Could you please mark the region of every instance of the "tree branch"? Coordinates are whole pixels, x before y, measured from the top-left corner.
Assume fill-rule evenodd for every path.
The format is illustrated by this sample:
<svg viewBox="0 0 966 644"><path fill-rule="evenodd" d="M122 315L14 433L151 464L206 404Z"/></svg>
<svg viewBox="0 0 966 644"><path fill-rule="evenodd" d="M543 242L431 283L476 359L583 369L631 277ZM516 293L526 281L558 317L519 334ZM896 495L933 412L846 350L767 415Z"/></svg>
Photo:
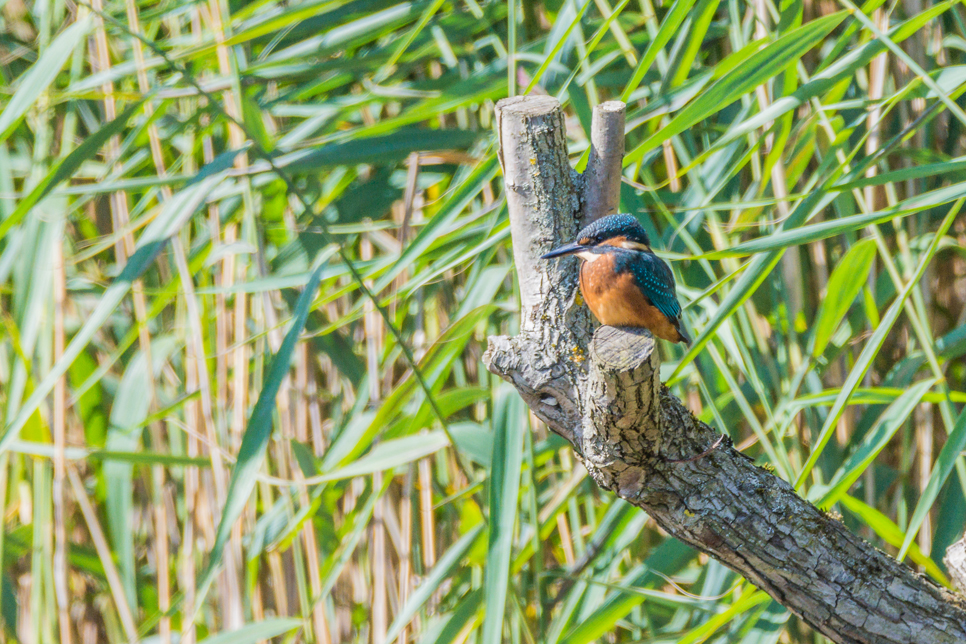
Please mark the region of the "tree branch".
<svg viewBox="0 0 966 644"><path fill-rule="evenodd" d="M556 244L573 238L579 213L575 185L567 159L562 114L555 100L544 97L500 101L498 114L515 258L520 279L524 321L520 336L491 338L484 360L489 370L512 383L537 415L571 443L597 484L647 511L664 530L743 575L827 637L842 643L966 642L966 603L877 549L798 496L787 482L756 466L711 427L697 420L659 381L659 361L651 334L643 330L600 327L587 343L591 321L575 300L577 266L571 261L541 262L537 258Z"/></svg>
<svg viewBox="0 0 966 644"><path fill-rule="evenodd" d="M590 137L590 155L584 175L583 207L582 216L578 227L582 228L598 218L618 212L620 187L625 136L624 137L626 105L620 101L608 101L594 107Z"/></svg>

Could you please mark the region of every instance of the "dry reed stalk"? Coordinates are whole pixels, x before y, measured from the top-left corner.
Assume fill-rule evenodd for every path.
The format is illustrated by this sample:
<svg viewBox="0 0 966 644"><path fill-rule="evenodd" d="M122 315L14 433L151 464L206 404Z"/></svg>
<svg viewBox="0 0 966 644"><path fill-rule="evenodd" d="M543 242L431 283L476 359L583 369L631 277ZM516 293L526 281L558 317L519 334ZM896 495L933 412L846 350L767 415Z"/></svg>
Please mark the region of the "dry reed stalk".
<svg viewBox="0 0 966 644"><path fill-rule="evenodd" d="M289 588L285 563L281 553L276 549L270 549L266 554L276 612L279 616L291 616ZM272 329L277 321L271 306L271 302L266 298L251 298L251 312L253 325L256 330ZM254 373L262 372L263 362L262 356L266 355L265 345L266 341L270 349L279 345L281 341L270 332L257 340L253 354L255 358ZM259 488L262 496L262 501L265 507L271 507L275 499L274 492L269 485L260 484ZM246 519L251 508L249 503L242 520L236 523L236 529ZM285 390L284 382L279 393ZM233 540L235 535L233 528Z"/></svg>
<svg viewBox="0 0 966 644"><path fill-rule="evenodd" d="M0 552L2 552L6 531L6 524L8 515L7 508L8 491L10 471L10 455L8 451L7 453L0 454ZM3 625L5 621L0 612L0 625ZM5 629L0 628L0 633ZM2 602L0 602L0 608L2 608Z"/></svg>
<svg viewBox="0 0 966 644"><path fill-rule="evenodd" d="M225 498L228 476L223 463L215 417L221 418L228 407L228 332L231 316L227 309L224 289L214 295L215 345L215 380L212 392L203 351L197 355L196 365L199 371L198 383L202 390L202 417L213 470L199 478L201 495L196 494L192 519L195 528L199 529L208 545L214 542L215 527L214 522ZM223 289L232 286L234 271L234 255L228 252L215 268L216 284ZM195 42L200 44L204 39L204 23L210 21L204 5L197 5L190 15L192 32ZM218 246L222 241L220 208L216 202L208 205L209 228L213 245ZM206 132L202 138L202 158L205 164L211 163L215 156L211 135ZM195 577L194 559L189 557L184 565L189 569L191 579ZM227 570L219 575L218 584L221 589L224 585ZM200 318L189 315L189 322L196 322L200 330ZM194 636L194 624L186 625ZM225 233L232 236L233 242L234 227ZM194 588L189 592L194 600ZM230 442L224 448L231 450ZM197 306L196 302L188 306Z"/></svg>
<svg viewBox="0 0 966 644"><path fill-rule="evenodd" d="M320 644L330 644L330 637L321 590L320 564L317 539L313 522L310 520L305 522L302 532L311 598L312 626L314 633L314 640ZM296 439L305 444L309 436L309 384L314 378L309 367L311 359L307 343L302 343L297 350L296 379ZM300 483L297 488L301 507L306 507L311 503L306 485ZM296 466L292 467L294 480L301 481L304 477L300 467Z"/></svg>
<svg viewBox="0 0 966 644"><path fill-rule="evenodd" d="M181 583L184 590L184 615L194 615L196 572L194 562L195 520L195 508L199 485L199 472L197 466L188 466L184 472L184 520L182 532L182 543L180 555L181 563ZM194 399L187 402L185 406L186 436L186 454L191 458L199 456L198 426L200 409L198 402ZM186 344L185 359L185 389L189 392L197 390L199 386L197 371L198 356L194 353L193 344L190 342ZM194 644L196 640L196 631L194 623L182 623L180 641L184 644Z"/></svg>
<svg viewBox="0 0 966 644"><path fill-rule="evenodd" d="M572 537L567 522L565 513L559 513L556 518L557 528L560 535L561 546L564 552L565 562L568 567L572 567L576 559L573 547Z"/></svg>
<svg viewBox="0 0 966 644"><path fill-rule="evenodd" d="M215 309L213 313L216 329L215 354L216 364L214 391L205 392L209 387L206 361L201 353L196 363L199 370L199 385L202 389L202 417L212 465L212 473L206 473L201 482L210 481L213 485L202 485L204 494L196 503L194 517L195 526L201 530L207 543L213 543L216 513L223 503L226 493L228 474L223 462L215 417L221 418L228 407L228 327L232 316L226 308L224 291L220 290L215 296ZM216 268L216 283L224 289L233 283L234 255L228 253ZM208 205L209 225L213 244L217 246L221 241L220 209L217 203ZM203 38L203 6L199 6L192 14L192 29L199 43ZM203 160L207 164L212 162L215 156L211 135L205 134L202 139ZM231 440L223 447L230 451ZM223 584L223 577L219 576L219 585ZM194 316L189 316L189 320L195 320ZM200 316L197 320L200 330ZM188 565L195 566L192 560Z"/></svg>
<svg viewBox="0 0 966 644"><path fill-rule="evenodd" d="M423 569L428 572L435 564L436 560L435 543L436 539L432 491L432 462L430 458L424 458L419 461L419 482L421 529Z"/></svg>
<svg viewBox="0 0 966 644"><path fill-rule="evenodd" d="M234 330L232 364L234 369L233 396L234 406L230 433L236 442L232 449L237 449L246 419L247 373L248 368L245 321L246 299L245 294L238 291L235 295L234 318ZM230 547L226 548L226 561L221 575L227 596L223 598L223 614L228 615L228 625L238 629L243 623L243 616L241 596L241 581L238 575L239 557L242 549L239 532L236 525L232 532ZM210 30L215 40L216 57L220 74L224 77L231 77L234 73L225 41L227 37L224 16L227 7L219 0L211 0L205 5L201 5L202 16L207 15ZM226 113L235 120L241 121L241 97L232 89L227 89L222 93L223 105ZM222 266L222 288L229 288L234 282L236 268L233 254L226 254ZM232 150L240 150L244 145L246 136L238 126L229 121L227 127L229 145ZM231 244L238 240L236 223L227 225L224 232L224 243ZM235 156L234 165L243 175L248 166L247 153L243 152ZM246 191L245 209L250 212L250 202Z"/></svg>
<svg viewBox="0 0 966 644"><path fill-rule="evenodd" d="M79 508L87 526L90 537L104 570L105 576L126 637L131 642L138 641L137 627L130 607L128 603L121 579L113 560L113 556L105 535L98 521L97 514L89 500L80 477L72 466L67 466L66 473Z"/></svg>
<svg viewBox="0 0 966 644"><path fill-rule="evenodd" d="M103 8L102 0L91 0L91 6L94 12L95 35L94 61L97 72L106 72L110 70L111 66L110 56L106 32L102 16ZM112 222L115 231L122 231L128 220L126 194L122 192L113 192L110 199ZM101 86L104 96L103 102L105 121L113 121L117 116L116 104L113 81L107 79ZM106 147L107 151L106 158L112 165L112 172L117 172L120 152L120 137L116 135L110 138ZM117 237L114 242L115 254L119 261L127 255L124 241L122 237Z"/></svg>
<svg viewBox="0 0 966 644"><path fill-rule="evenodd" d="M168 644L171 640L171 621L167 614L171 606L171 589L168 562L168 513L163 503L158 502L165 486L165 473L163 467L156 465L152 467L152 477L156 488L154 513L156 534L158 534L157 553L158 593L159 608L162 614L159 624L159 635L161 644ZM157 125L152 119L154 111L151 101L145 101L144 106L145 115L150 122L148 129L149 145L154 166L159 177L167 177L167 171L164 160ZM150 92L141 40L131 37L131 46L134 52L136 69L139 88L142 94ZM134 295L136 311L140 311L143 317L139 316L139 323L144 332L142 347L147 346L146 305L140 281L132 289ZM136 34L141 34L137 8L133 0L125 0L129 28ZM150 424L151 435L157 451L162 451L162 434L158 421ZM165 185L160 188L164 201L171 198L172 192L169 186ZM151 360L147 357L149 372ZM132 235L129 245L134 245Z"/></svg>
<svg viewBox="0 0 966 644"><path fill-rule="evenodd" d="M69 611L69 599L67 551L67 540L65 522L65 496L64 492L66 421L67 398L66 391L67 384L65 375L58 379L53 394L53 414L52 423L54 447L52 492L54 536L53 577L61 644L69 644L73 641ZM66 279L64 269L62 241L55 244L53 274L54 308L54 362L60 361L65 345L64 310L66 302Z"/></svg>
<svg viewBox="0 0 966 644"><path fill-rule="evenodd" d="M384 517L386 500L384 496L376 502L372 517L372 531L371 554L372 580L370 588L371 594L371 644L381 644L385 642L388 625L387 592L387 568ZM383 472L378 472L373 475L373 490L380 489L383 483Z"/></svg>
<svg viewBox="0 0 966 644"><path fill-rule="evenodd" d="M935 439L934 416L931 403L923 403L915 412L914 417L917 421L915 437L919 475L917 483L921 495L926 488L933 468L933 455ZM907 42L906 49L912 59L920 66L929 66L926 59L928 49L927 32L919 30ZM917 537L922 552L928 556L932 549L933 531L931 513L926 513ZM929 267L919 286L924 304L928 307L932 299L932 284L936 269L934 264ZM915 119L926 109L926 100L921 97L915 97L908 105L909 118ZM921 0L903 0L903 5L908 15L917 15L909 12L922 12L923 4ZM888 29L888 18L881 8L877 10L872 19L880 30ZM909 217L907 224L908 234L916 235L921 216ZM923 147L923 129L916 129L912 138L912 145L918 148ZM908 256L905 231L900 231L897 238L901 251ZM910 179L908 193L914 194L916 180ZM932 322L930 331L935 330L936 324ZM941 24L937 24L936 29L941 29Z"/></svg>
<svg viewBox="0 0 966 644"><path fill-rule="evenodd" d="M201 317L187 260L180 238L176 236L172 240L171 248L184 296L188 335L186 346L185 380L187 391L193 391L192 384L200 393L200 409L212 465L213 490L217 498L224 498L226 473L214 426L210 384L205 355ZM197 468L188 468L185 475L186 501L186 517L184 529L184 546L187 550L184 561L186 582L189 578L193 582L186 586L186 598L194 602L194 589L195 569L192 555L195 525L205 513L198 513L197 508L199 477ZM192 400L186 408L188 451L196 456L199 452L198 435L199 405ZM182 638L187 636L194 637L194 624L185 624L182 631ZM212 536L214 532L213 519L209 517L205 522ZM195 614L195 610L186 610L184 614Z"/></svg>
<svg viewBox="0 0 966 644"><path fill-rule="evenodd" d="M414 484L413 469L411 465L407 470L406 477L399 503L400 527L400 542L398 550L399 558L398 591L400 605L405 606L409 596L412 568L411 557L413 524L412 519L412 495L414 491ZM396 641L397 644L407 644L409 624L401 629Z"/></svg>
<svg viewBox="0 0 966 644"><path fill-rule="evenodd" d="M374 644L384 644L388 625L386 559L385 528L383 521L386 501L384 496L376 501L372 517L371 556L372 581L371 586L371 626L370 641ZM382 397L379 373L379 358L381 351L381 333L382 321L371 301L366 301L364 311L364 324L370 404L376 405ZM360 256L363 261L371 260L373 256L372 240L368 234L363 234L360 244ZM383 474L379 472L373 475L373 490L381 489L383 481ZM371 287L371 281L366 285Z"/></svg>
<svg viewBox="0 0 966 644"><path fill-rule="evenodd" d="M784 221L789 216L788 195L785 166L779 153L770 170L771 187L777 202L779 218ZM754 0L755 21L755 39L768 38L771 24L767 0ZM787 284L795 284L802 271L801 258L797 252L789 252L784 254L781 260L782 271ZM793 322L795 318L803 309L804 303L803 292L799 289L786 289L789 320ZM760 111L766 110L771 104L768 84L761 84L755 89ZM763 125L762 130L765 136L765 147L768 154L772 153L775 143L775 138L772 129L773 121ZM801 355L792 354L792 369L797 368Z"/></svg>
<svg viewBox="0 0 966 644"><path fill-rule="evenodd" d="M129 229L130 219L127 193L123 190L112 193L111 207L113 230L114 234L119 236L115 243L116 264L122 268L135 249L134 235ZM148 376L148 396L153 406L154 388L150 335L147 326L147 309L143 286L140 279L135 279L130 287L138 332L139 347L145 359ZM170 588L166 564L168 549L167 537L168 531L166 512L161 504L156 502L153 510L154 532L158 541L155 545L159 561L165 561L165 566L158 565L159 605L165 612L170 606ZM110 69L111 63L103 21L98 15L95 35L97 63L102 70ZM117 114L113 83L107 80L103 87L105 93L104 104L106 120L114 120ZM120 154L119 136L113 136L108 145L108 154L116 172ZM159 499L165 476L163 467L157 465L152 467L152 479ZM170 618L163 616L159 623L162 644L166 644L170 639ZM156 450L161 446L161 433L157 423L152 423L150 429ZM92 7L98 12L102 11L101 0L93 0Z"/></svg>
<svg viewBox="0 0 966 644"><path fill-rule="evenodd" d="M666 165L669 189L674 193L681 192L681 183L679 175L679 168L673 147L670 140L667 140L662 143L662 153Z"/></svg>

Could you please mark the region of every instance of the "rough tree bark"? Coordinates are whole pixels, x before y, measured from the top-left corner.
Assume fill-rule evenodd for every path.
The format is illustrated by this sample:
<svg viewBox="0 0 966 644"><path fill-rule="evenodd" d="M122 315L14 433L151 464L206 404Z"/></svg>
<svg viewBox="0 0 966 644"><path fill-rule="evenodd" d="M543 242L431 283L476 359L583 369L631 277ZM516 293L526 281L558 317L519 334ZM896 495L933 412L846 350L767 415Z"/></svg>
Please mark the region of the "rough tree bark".
<svg viewBox="0 0 966 644"><path fill-rule="evenodd" d="M537 258L559 243L573 239L579 221L589 217L585 205L615 203L616 196L586 195L587 191L616 189L613 181L584 181L568 164L563 116L556 101L548 97L513 98L498 103L497 119L510 215L514 256L521 285L522 321L518 337L491 337L484 360L489 370L513 384L533 411L553 430L569 441L597 484L645 510L666 532L712 556L751 581L827 637L842 643L966 643L966 602L883 553L798 496L788 483L754 464L713 428L699 421L660 382L656 343L648 331L601 327L591 336L592 323L583 307L575 303L577 259L546 262ZM595 109L595 124L609 117ZM613 155L599 150L598 158L613 160Z"/></svg>

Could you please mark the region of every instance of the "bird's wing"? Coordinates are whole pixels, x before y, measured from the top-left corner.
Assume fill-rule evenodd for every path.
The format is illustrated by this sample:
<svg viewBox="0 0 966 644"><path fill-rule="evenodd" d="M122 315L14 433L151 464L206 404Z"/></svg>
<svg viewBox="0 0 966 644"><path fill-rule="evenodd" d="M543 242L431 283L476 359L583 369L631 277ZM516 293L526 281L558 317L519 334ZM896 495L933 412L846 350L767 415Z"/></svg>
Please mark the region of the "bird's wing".
<svg viewBox="0 0 966 644"><path fill-rule="evenodd" d="M667 317L672 320L678 319L681 314L681 308L676 296L673 274L667 264L657 256L649 253L642 253L643 261L635 262L633 271L636 282L644 295Z"/></svg>

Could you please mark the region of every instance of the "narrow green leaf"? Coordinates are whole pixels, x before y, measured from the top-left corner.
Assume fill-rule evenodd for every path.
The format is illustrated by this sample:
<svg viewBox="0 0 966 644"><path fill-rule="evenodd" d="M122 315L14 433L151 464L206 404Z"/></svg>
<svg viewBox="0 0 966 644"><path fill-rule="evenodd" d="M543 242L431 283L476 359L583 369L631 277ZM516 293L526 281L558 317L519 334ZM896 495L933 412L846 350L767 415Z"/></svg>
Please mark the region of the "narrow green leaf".
<svg viewBox="0 0 966 644"><path fill-rule="evenodd" d="M836 503L851 487L865 471L921 401L926 392L937 382L934 378L917 383L904 393L885 410L857 448L842 465L830 481L830 488L815 505L826 510Z"/></svg>
<svg viewBox="0 0 966 644"><path fill-rule="evenodd" d="M818 73L794 92L786 96L778 97L766 108L761 110L741 123L732 126L703 154L707 154L715 149L725 146L804 104L809 100L827 92L843 79L852 76L856 70L865 66L877 55L887 48L879 39L872 39L839 59ZM950 8L957 0L949 0L928 8L888 32L894 42L901 42L919 30L927 23Z"/></svg>
<svg viewBox="0 0 966 644"><path fill-rule="evenodd" d="M393 67L419 34L429 22L442 5L445 0L433 0L433 2L424 10L416 24L401 40L399 44L383 67L376 75L377 79L384 77L389 69Z"/></svg>
<svg viewBox="0 0 966 644"><path fill-rule="evenodd" d="M567 28L560 34L558 34L557 40L550 52L544 55L545 60L537 70L523 94L528 95L536 87L546 71L549 67L556 59L558 54L566 43L572 31L580 22L591 2L585 1Z"/></svg>
<svg viewBox="0 0 966 644"><path fill-rule="evenodd" d="M966 182L962 182L914 196L882 210L823 221L816 224L791 228L747 242L740 243L729 249L704 254L691 259L718 259L724 257L744 256L765 251L788 248L825 239L874 224L886 222L954 201L966 195Z"/></svg>
<svg viewBox="0 0 966 644"><path fill-rule="evenodd" d="M92 25L92 14L88 13L58 35L43 52L37 61L20 77L18 87L0 114L0 143L6 140L37 99L53 82L66 62L80 43L84 41Z"/></svg>
<svg viewBox="0 0 966 644"><path fill-rule="evenodd" d="M966 158L958 157L945 162L915 166L878 174L868 177L864 177L850 181L838 183L833 186L834 190L848 191L869 186L876 186L935 176L945 176L966 171Z"/></svg>
<svg viewBox="0 0 966 644"><path fill-rule="evenodd" d="M785 625L791 615L789 611L773 599L757 617L753 626L739 644L776 644L785 631Z"/></svg>
<svg viewBox="0 0 966 644"><path fill-rule="evenodd" d="M11 441L18 437L20 431L45 398L50 394L56 383L110 317L131 288L132 283L144 273L171 238L203 204L212 191L225 177L239 151L234 151L221 155L202 169L191 183L165 203L160 214L147 226L139 239L135 250L120 274L104 292L93 312L89 315L60 358L23 404L12 421L5 428L0 443L0 453L8 449Z"/></svg>
<svg viewBox="0 0 966 644"><path fill-rule="evenodd" d="M758 590L748 583L736 601L725 610L716 614L705 622L686 633L678 640L678 644L692 644L696 642L704 642L720 628L740 615L770 600L769 595L763 591Z"/></svg>
<svg viewBox="0 0 966 644"><path fill-rule="evenodd" d="M747 301L768 276L781 259L784 248L770 251L754 257L747 265L738 280L724 298L712 318L695 339L691 346L669 379L673 381L680 373L703 349L717 330L743 303ZM794 208L792 212L782 225L782 229L792 229L796 227L832 202L835 195L816 190L811 193Z"/></svg>
<svg viewBox="0 0 966 644"><path fill-rule="evenodd" d="M503 623L508 591L514 527L519 505L519 491L523 457L523 432L528 431L525 409L519 396L504 385L494 411L495 441L489 481L489 542L484 581L486 610L481 640L482 644L501 644L503 640Z"/></svg>
<svg viewBox="0 0 966 644"><path fill-rule="evenodd" d="M449 445L449 441L444 431L435 431L424 434L419 434L386 441L379 444L368 454L346 465L324 475L304 480L301 484L311 484L346 479L391 469L420 459L430 455Z"/></svg>
<svg viewBox="0 0 966 644"><path fill-rule="evenodd" d="M249 624L233 631L219 633L201 640L198 644L253 644L282 635L302 626L303 620L288 618L270 618L262 621Z"/></svg>
<svg viewBox="0 0 966 644"><path fill-rule="evenodd" d="M672 539L663 542L647 559L644 563L634 567L620 581L620 586L637 589L636 593L619 592L611 594L602 604L583 618L572 631L559 641L569 644L589 644L600 640L608 632L613 630L618 622L644 601L645 597L641 590L664 584L667 576L673 574L682 568L698 554L683 542Z"/></svg>
<svg viewBox="0 0 966 644"><path fill-rule="evenodd" d="M127 599L130 605L136 606L137 588L133 530L131 519L134 505L133 470L132 464L119 461L104 463L103 474L106 482L105 505L108 527L111 537L112 551L116 559ZM140 427L148 412L150 400L144 393L151 387L152 374L144 354L139 351L126 367L111 410L106 446L111 451L134 451L140 444L141 431ZM157 358L152 350L152 361Z"/></svg>
<svg viewBox="0 0 966 644"><path fill-rule="evenodd" d="M398 385L381 404L377 413L372 416L368 426L360 427L361 433L344 432L330 447L325 456L322 469L328 471L337 464L344 465L368 448L378 433L384 430L403 410L404 405L418 390L416 380L411 375ZM472 310L452 324L418 363L431 389L449 375L453 362L462 356L463 347L470 338L469 332L492 311L493 304ZM416 414L428 419L423 410ZM422 404L428 406L429 402L424 399ZM412 430L420 429L410 426Z"/></svg>
<svg viewBox="0 0 966 644"><path fill-rule="evenodd" d="M109 139L122 131L131 117L141 106L145 99L141 98L128 108L118 117L89 136L75 149L56 166L20 201L12 214L0 224L0 238L4 237L11 228L19 223L27 213L59 184L73 175L82 163L92 158Z"/></svg>
<svg viewBox="0 0 966 644"><path fill-rule="evenodd" d="M298 300L291 325L277 353L272 359L262 390L259 395L246 428L228 487L225 504L207 566L200 578L196 610L200 607L221 561L222 555L234 524L247 504L256 483L256 475L265 458L265 450L272 432L272 419L277 395L283 380L288 376L291 359L301 332L304 328L313 299L318 288L324 263L320 262Z"/></svg>
<svg viewBox="0 0 966 644"><path fill-rule="evenodd" d="M661 94L665 94L667 89L680 86L688 77L693 65L701 50L707 33L715 16L720 0L698 0L696 7L690 14L691 22L690 31L686 34L679 34L683 46L678 50L677 43L672 47L671 52L678 52L677 59L670 59L668 73L673 72L673 77L668 77L662 85Z"/></svg>
<svg viewBox="0 0 966 644"><path fill-rule="evenodd" d="M389 134L378 136L354 138L350 140L328 143L315 147L280 155L275 161L278 167L291 169L298 172L363 163L382 165L394 163L405 159L413 152L458 149L467 149L481 137L479 133L471 130L443 129L402 128ZM260 161L252 164L252 170L263 172L271 170L267 162Z"/></svg>
<svg viewBox="0 0 966 644"><path fill-rule="evenodd" d="M800 490L832 435L834 429L850 398L872 363L899 315L912 289L916 286L939 247L940 243L966 200L961 198L950 210L933 239L929 248L922 256L915 273L889 308L857 359L828 415L810 454L795 483L796 490Z"/></svg>
<svg viewBox="0 0 966 644"><path fill-rule="evenodd" d="M319 599L329 594L355 550L362 536L369 526L376 502L385 495L393 479L385 476L381 489L372 488L364 504L353 511L344 520L352 526L347 530L343 530L341 541L336 549L321 565L321 593ZM325 486L318 486L317 490L324 490Z"/></svg>
<svg viewBox="0 0 966 644"><path fill-rule="evenodd" d="M884 514L878 510L849 495L844 495L838 500L844 507L872 529L884 541L894 547L899 547L904 537L902 530ZM909 548L910 558L918 565L922 566L927 574L938 582L949 587L949 581L932 559L922 553L917 544L912 543Z"/></svg>
<svg viewBox="0 0 966 644"><path fill-rule="evenodd" d="M621 95L621 101L628 102L631 96L637 89L659 54L675 34L687 15L696 0L675 0L675 1L654 38L649 44L637 66L633 75Z"/></svg>
<svg viewBox="0 0 966 644"><path fill-rule="evenodd" d="M731 71L710 87L668 123L627 154L624 160L626 166L639 160L647 152L732 103L764 82L782 72L785 68L798 62L802 55L817 45L848 16L848 12L841 11L813 21L788 33L752 56L740 66Z"/></svg>
<svg viewBox="0 0 966 644"><path fill-rule="evenodd" d="M891 404L907 390L894 387L857 388L850 400L850 404L872 405ZM789 403L789 409L795 411L807 407L833 404L839 392L838 388L825 390L819 393L802 396ZM946 392L928 392L921 398L925 402L938 403L946 399ZM949 398L952 402L966 404L966 392L950 391Z"/></svg>
<svg viewBox="0 0 966 644"><path fill-rule="evenodd" d="M901 561L909 550L926 516L932 507L942 487L951 473L956 461L966 448L966 411L962 411L959 416L942 449L934 465L928 481L915 508L897 557Z"/></svg>
<svg viewBox="0 0 966 644"><path fill-rule="evenodd" d="M443 584L462 560L467 551L476 543L483 532L486 524L480 523L465 534L445 552L422 582L413 592L404 606L392 623L385 637L385 642L392 642L415 615L429 600L433 595L439 592Z"/></svg>
<svg viewBox="0 0 966 644"><path fill-rule="evenodd" d="M812 355L817 356L823 354L832 336L865 283L860 277L868 274L876 253L875 241L869 238L860 241L852 246L833 271L827 284L826 295L822 301L814 326L814 335Z"/></svg>
<svg viewBox="0 0 966 644"><path fill-rule="evenodd" d="M427 633L428 638L421 639L420 644L450 644L458 639L461 633L465 633L466 625L472 622L478 612L484 596L483 589L477 589L472 591L464 598L460 602L452 613L448 616L437 634Z"/></svg>
<svg viewBox="0 0 966 644"><path fill-rule="evenodd" d="M111 408L106 443L107 452L136 453L142 445L142 434L145 427L151 400L145 393L151 390L153 380L180 344L174 336L164 335L153 339L151 346L151 364L143 353L139 351L126 367ZM133 463L127 459L112 459L104 462L103 473L106 485L105 496L105 506L111 537L128 600L132 606L136 605L137 587L134 532L131 520L135 505L135 493Z"/></svg>
<svg viewBox="0 0 966 644"><path fill-rule="evenodd" d="M374 287L377 292L383 290L404 270L412 266L415 261L443 235L470 203L496 175L499 168L497 155L493 154L478 165L453 192L435 215L422 228L417 236L407 246L391 269L381 276Z"/></svg>

